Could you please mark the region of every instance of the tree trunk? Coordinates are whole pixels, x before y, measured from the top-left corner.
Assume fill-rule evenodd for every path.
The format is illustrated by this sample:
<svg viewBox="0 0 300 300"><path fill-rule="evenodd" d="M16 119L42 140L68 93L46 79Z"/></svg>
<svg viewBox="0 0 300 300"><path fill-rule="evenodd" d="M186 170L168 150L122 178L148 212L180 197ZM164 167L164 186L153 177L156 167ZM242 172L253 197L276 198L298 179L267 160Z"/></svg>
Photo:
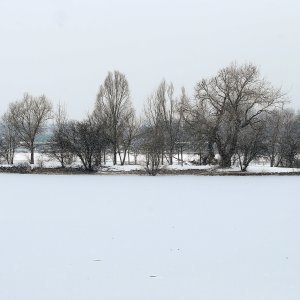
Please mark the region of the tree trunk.
<svg viewBox="0 0 300 300"><path fill-rule="evenodd" d="M270 163L270 167L274 167L274 164L275 158L273 154L271 156Z"/></svg>
<svg viewBox="0 0 300 300"><path fill-rule="evenodd" d="M169 165L173 165L173 149L170 149L169 156Z"/></svg>
<svg viewBox="0 0 300 300"><path fill-rule="evenodd" d="M124 151L123 157L121 160L121 156L120 154L121 165L124 165L125 163L126 156L127 152L126 148Z"/></svg>
<svg viewBox="0 0 300 300"><path fill-rule="evenodd" d="M207 161L207 164L211 164L213 161L215 157L213 146L213 142L210 140L209 139L208 146L208 157L206 161Z"/></svg>
<svg viewBox="0 0 300 300"><path fill-rule="evenodd" d="M30 150L31 152L30 164L34 164L34 147L32 142Z"/></svg>
<svg viewBox="0 0 300 300"><path fill-rule="evenodd" d="M246 165L244 165L241 171L244 172L246 172L248 166Z"/></svg>
<svg viewBox="0 0 300 300"><path fill-rule="evenodd" d="M180 149L181 159L181 166L183 166L183 149L182 145Z"/></svg>
<svg viewBox="0 0 300 300"><path fill-rule="evenodd" d="M231 156L229 155L223 155L223 156L221 155L220 167L225 168L231 167Z"/></svg>
<svg viewBox="0 0 300 300"><path fill-rule="evenodd" d="M102 148L100 151L99 161L99 165L101 168L102 164Z"/></svg>
<svg viewBox="0 0 300 300"><path fill-rule="evenodd" d="M113 165L116 165L117 163L117 148L115 144L113 147Z"/></svg>

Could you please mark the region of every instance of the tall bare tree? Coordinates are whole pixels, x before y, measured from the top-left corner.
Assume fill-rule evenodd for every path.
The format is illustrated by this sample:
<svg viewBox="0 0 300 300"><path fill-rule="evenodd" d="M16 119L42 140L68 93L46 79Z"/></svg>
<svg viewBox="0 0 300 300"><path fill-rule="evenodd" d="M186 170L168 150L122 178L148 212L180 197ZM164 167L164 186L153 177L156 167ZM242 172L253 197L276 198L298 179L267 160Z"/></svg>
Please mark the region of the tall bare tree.
<svg viewBox="0 0 300 300"><path fill-rule="evenodd" d="M197 83L195 90L195 97L197 101L201 103L201 107L205 107L205 117L209 122L211 132L221 158L220 166L227 167L231 166L231 159L236 150L239 134L242 129L252 124L256 123L261 113L269 111L283 104L284 100L282 91L273 87L270 83L261 77L258 67L252 64L247 64L239 66L236 64L232 64L228 67L220 70L216 76L209 79L204 79Z"/></svg>
<svg viewBox="0 0 300 300"><path fill-rule="evenodd" d="M163 164L164 151L165 145L165 140L163 118L161 109L160 104L156 97L155 93L149 97L146 104L144 108L144 116L142 132L143 132L143 148L146 154L146 160L148 165L148 160L151 159L155 160L155 164L160 163L160 154L161 156L161 164Z"/></svg>
<svg viewBox="0 0 300 300"><path fill-rule="evenodd" d="M124 125L128 119L130 119L134 113L130 97L129 85L125 75L117 71L109 72L106 78L100 88L96 101L94 112L94 117L99 120L99 121L106 130L106 134L109 139L112 146L113 158L113 163L117 165L117 155L120 142L120 138L124 135Z"/></svg>
<svg viewBox="0 0 300 300"><path fill-rule="evenodd" d="M22 100L11 103L9 107L8 116L12 122L15 129L18 133L20 140L25 147L29 149L31 155L30 158L30 163L34 165L34 154L36 139L38 135L42 133L45 129L46 122L52 117L52 105L50 101L43 95L38 97L34 97L28 94L25 94Z"/></svg>
<svg viewBox="0 0 300 300"><path fill-rule="evenodd" d="M160 132L161 138L161 142L163 143L162 150L162 160L163 162L164 153L167 152L167 159L169 164L172 165L173 163L173 157L175 153L176 142L177 143L180 136L181 115L178 109L178 101L174 95L174 87L172 83L168 84L164 79L158 87L150 97L148 101L147 105L145 109L145 114L148 125L156 130L157 134Z"/></svg>
<svg viewBox="0 0 300 300"><path fill-rule="evenodd" d="M173 158L176 142L178 141L178 137L180 124L180 114L178 114L177 105L177 101L174 97L174 87L172 83L168 84L164 81L162 81L155 93L154 96L155 101L157 101L158 108L160 111L160 115L162 119L161 122L161 126L163 126L164 133L165 139L165 145L167 149L168 155L168 160L170 165L174 164L173 163Z"/></svg>

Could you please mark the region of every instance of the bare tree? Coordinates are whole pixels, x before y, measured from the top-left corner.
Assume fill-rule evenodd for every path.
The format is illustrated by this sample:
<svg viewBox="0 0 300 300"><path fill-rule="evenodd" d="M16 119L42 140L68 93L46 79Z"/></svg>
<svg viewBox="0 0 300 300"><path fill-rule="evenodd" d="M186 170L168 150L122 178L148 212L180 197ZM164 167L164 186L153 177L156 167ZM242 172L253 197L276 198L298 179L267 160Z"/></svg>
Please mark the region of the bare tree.
<svg viewBox="0 0 300 300"><path fill-rule="evenodd" d="M66 164L70 164L73 162L74 154L70 150L69 146L68 133L68 120L66 110L63 105L59 104L56 112L54 117L55 123L54 123L52 135L49 141L49 146L46 150L46 153L51 157L59 161L63 169Z"/></svg>
<svg viewBox="0 0 300 300"><path fill-rule="evenodd" d="M99 125L94 122L92 117L88 117L85 121L72 121L68 123L68 127L67 131L68 139L67 138L69 151L78 157L87 171L93 171L95 167L97 167L99 163L99 156L101 152L103 146L102 142L105 139L101 138L102 131Z"/></svg>
<svg viewBox="0 0 300 300"><path fill-rule="evenodd" d="M133 111L132 114L129 114L126 119L125 118L123 122L124 129L120 135L118 145L118 152L121 164L122 165L126 164L125 163L126 155L128 156L128 165L130 162L130 150L133 143L133 141L137 136L139 132L140 127L140 123L137 120Z"/></svg>
<svg viewBox="0 0 300 300"><path fill-rule="evenodd" d="M150 97L147 104L145 114L147 121L149 127L156 128L155 130L158 135L158 130L161 140L160 142L162 147L161 159L163 164L164 155L165 151L167 154L167 160L170 165L174 164L173 163L173 157L175 154L176 143L178 143L180 137L181 131L181 115L178 109L178 100L174 96L174 88L172 83L168 84L163 80L155 91Z"/></svg>
<svg viewBox="0 0 300 300"><path fill-rule="evenodd" d="M152 176L155 176L159 173L161 169L160 164L160 155L159 148L154 145L156 144L149 144L150 147L147 148L146 159L146 170L148 174Z"/></svg>
<svg viewBox="0 0 300 300"><path fill-rule="evenodd" d="M262 118L261 121L246 127L241 130L239 134L237 146L237 154L241 171L244 172L246 171L249 165L253 160L261 155L262 157L265 150L264 142L265 138L265 129L266 123Z"/></svg>
<svg viewBox="0 0 300 300"><path fill-rule="evenodd" d="M264 143L265 145L266 154L270 161L270 166L273 167L279 162L279 149L281 141L282 136L283 118L283 109L276 109L269 114L267 115L266 122L266 131Z"/></svg>
<svg viewBox="0 0 300 300"><path fill-rule="evenodd" d="M145 167L148 174L154 176L158 174L161 169L161 164L164 163L160 160L163 145L163 141L161 133L161 128L160 128L156 126L152 127L144 127L143 129L144 133L144 137L142 145L143 152L145 153Z"/></svg>
<svg viewBox="0 0 300 300"><path fill-rule="evenodd" d="M189 141L193 149L199 156L199 164L211 164L215 162L214 143L215 143L212 122L211 117L207 108L207 104L205 102L195 101L192 102L189 97L187 97L183 89L180 104L180 110L184 121L183 126L183 133L186 137L185 139Z"/></svg>
<svg viewBox="0 0 300 300"><path fill-rule="evenodd" d="M134 157L134 164L137 165L138 163L138 156L143 154L144 136L144 127L140 121L138 124L138 129L134 138L131 144L131 146L130 148L132 153Z"/></svg>
<svg viewBox="0 0 300 300"><path fill-rule="evenodd" d="M177 109L177 102L174 98L174 88L172 82L168 85L166 81L162 81L157 90L155 91L153 100L157 102L157 107L159 111L159 116L161 117L160 124L162 126L164 133L165 148L167 148L168 154L168 160L170 165L174 164L173 163L173 158L175 147L176 142L178 141L178 137L180 122L180 120Z"/></svg>
<svg viewBox="0 0 300 300"><path fill-rule="evenodd" d="M117 71L109 72L104 82L100 87L99 93L98 93L93 116L105 127L107 137L108 137L112 146L113 160L114 165L117 164L117 155L121 137L124 136L124 123L131 118L134 113L134 110L131 103L130 96L129 85L125 75Z"/></svg>
<svg viewBox="0 0 300 300"><path fill-rule="evenodd" d="M278 160L277 165L288 167L292 167L295 166L297 154L298 154L300 145L300 119L299 115L296 115L294 111L286 109L287 110L282 111L283 116L282 117L282 125L280 137L279 141L278 156Z"/></svg>
<svg viewBox="0 0 300 300"><path fill-rule="evenodd" d="M2 156L8 164L13 164L14 162L14 158L16 149L19 145L19 137L17 132L16 131L11 118L7 113L2 117L0 147L0 156Z"/></svg>
<svg viewBox="0 0 300 300"><path fill-rule="evenodd" d="M162 113L159 100L158 102L154 93L153 95L149 97L146 104L144 108L144 127L143 125L144 144L143 148L145 149L148 154L152 151L156 153L159 152L161 156L161 163L163 166L163 162L165 143L165 136L163 120Z"/></svg>
<svg viewBox="0 0 300 300"><path fill-rule="evenodd" d="M258 67L252 64L247 64L240 66L233 64L228 67L220 70L216 76L210 79L204 79L197 84L195 90L195 95L196 101L200 102L200 106L205 108L205 118L209 121L210 131L217 146L221 159L220 166L227 167L231 166L231 159L236 151L237 144L240 131L251 124L255 124L261 114L282 105L284 101L281 89L276 89L267 81L261 78Z"/></svg>
<svg viewBox="0 0 300 300"><path fill-rule="evenodd" d="M10 104L8 114L9 119L10 119L15 129L19 136L20 140L25 147L28 148L31 154L30 163L34 165L34 156L35 144L37 136L43 132L45 128L46 123L52 116L52 105L48 99L43 95L38 97L34 97L28 94L25 94L22 100Z"/></svg>
<svg viewBox="0 0 300 300"><path fill-rule="evenodd" d="M271 167L276 166L282 166L291 167L295 165L298 152L299 152L300 140L300 123L299 114L295 114L294 110L286 109L279 109L271 113L267 118L266 132L264 142L267 157L269 158Z"/></svg>
<svg viewBox="0 0 300 300"><path fill-rule="evenodd" d="M163 165L163 158L165 143L164 129L161 109L160 104L154 94L148 98L147 102L144 108L144 112L143 125L141 129L141 133L140 137L142 141L141 142L141 148L145 155L146 167L146 171L151 175L155 176L161 169L160 165Z"/></svg>

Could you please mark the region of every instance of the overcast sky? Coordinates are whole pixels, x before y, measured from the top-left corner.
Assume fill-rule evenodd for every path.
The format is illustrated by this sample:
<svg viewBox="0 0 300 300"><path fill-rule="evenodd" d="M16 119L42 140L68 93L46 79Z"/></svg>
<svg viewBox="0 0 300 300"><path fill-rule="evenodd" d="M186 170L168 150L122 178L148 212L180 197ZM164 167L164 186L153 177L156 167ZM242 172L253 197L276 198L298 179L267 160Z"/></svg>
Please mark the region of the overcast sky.
<svg viewBox="0 0 300 300"><path fill-rule="evenodd" d="M1 114L6 110L9 102L20 99L25 92L37 95L44 93L55 103L66 102L70 118L82 118L87 112L92 110L97 92L108 71L116 69L126 74L128 78L134 105L140 111L145 100L163 78L174 83L177 90L184 84L188 92L192 96L195 83L202 78L213 75L221 68L235 61L240 63L253 62L261 67L261 73L277 86L282 85L289 95L295 108L300 108L300 0L253 0L249 1L235 0L153 0L149 1L135 0L111 0L107 1L95 0L0 0L0 80Z"/></svg>

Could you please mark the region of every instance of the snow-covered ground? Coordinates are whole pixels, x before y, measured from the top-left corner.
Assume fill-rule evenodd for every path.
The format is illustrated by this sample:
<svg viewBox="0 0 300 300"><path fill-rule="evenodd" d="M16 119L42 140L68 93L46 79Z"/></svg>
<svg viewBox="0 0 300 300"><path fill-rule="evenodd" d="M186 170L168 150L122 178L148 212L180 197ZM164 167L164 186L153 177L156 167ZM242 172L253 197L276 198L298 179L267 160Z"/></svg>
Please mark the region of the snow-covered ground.
<svg viewBox="0 0 300 300"><path fill-rule="evenodd" d="M300 220L299 177L219 177L169 176L154 177L140 176L67 176L0 174L0 299L7 300L197 300L266 300L300 300Z"/></svg>
<svg viewBox="0 0 300 300"><path fill-rule="evenodd" d="M247 172L250 173L287 173L300 172L300 168L294 168L276 167L272 167L264 165L251 165L247 168ZM235 167L220 169L216 170L219 172L237 172L241 171L240 167L236 166Z"/></svg>
<svg viewBox="0 0 300 300"><path fill-rule="evenodd" d="M168 170L203 170L221 172L240 172L240 167L237 165L230 168L218 169L216 165L208 166L210 165L194 165L190 162L196 158L190 154L186 154L184 157L184 162L183 167L174 157L174 164L170 166L166 164L164 168ZM105 166L99 170L100 173L113 172L128 172L138 170L145 170L145 158L143 155L139 155L138 160L139 165L129 164L131 165L126 164L122 166L119 164L114 167L110 156L108 154L107 158L107 162ZM290 168L274 167L270 167L268 162L263 160L259 162L257 161L252 163L247 169L247 173L285 173L300 172L300 168ZM38 151L35 155L35 167L44 167L51 168L60 167L60 163L57 161L48 157L46 154L38 153ZM25 152L17 152L15 156L15 165L23 164L25 163L29 164L30 158L30 154ZM78 158L77 161L72 164L73 167L83 166ZM134 158L133 155L130 159L131 162L134 162ZM2 166L8 167L10 166L3 163Z"/></svg>
<svg viewBox="0 0 300 300"><path fill-rule="evenodd" d="M165 165L163 168L167 170L174 170L178 171L182 170L202 170L218 172L222 173L235 172L241 172L240 166L234 166L230 168L220 168L216 165L193 165L186 162L183 166L179 164L169 165ZM292 168L276 167L272 167L264 165L252 165L247 168L247 172L252 174L269 173L291 173L300 172L300 168ZM112 163L107 164L107 165L100 169L99 173L112 172L128 172L138 170L142 170L146 168L142 165L117 165L113 166Z"/></svg>

